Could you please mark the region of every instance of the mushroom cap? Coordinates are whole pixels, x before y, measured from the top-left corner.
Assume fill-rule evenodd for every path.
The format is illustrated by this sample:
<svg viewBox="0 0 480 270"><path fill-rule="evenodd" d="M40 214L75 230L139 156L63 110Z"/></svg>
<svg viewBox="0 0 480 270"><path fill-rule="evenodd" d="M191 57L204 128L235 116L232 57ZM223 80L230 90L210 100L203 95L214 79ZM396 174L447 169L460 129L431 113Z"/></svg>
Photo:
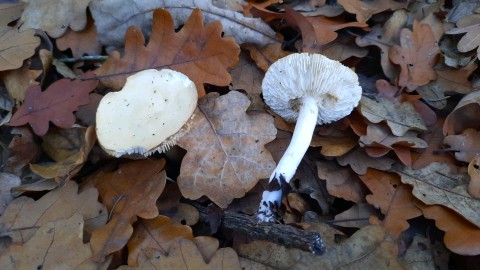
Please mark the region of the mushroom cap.
<svg viewBox="0 0 480 270"><path fill-rule="evenodd" d="M129 76L123 88L117 92L111 92L104 96L100 102L96 115L96 130L99 143L106 152L117 157L127 154L139 154L147 156L157 151L162 152L169 149L169 147L175 144L177 139L184 135L188 130L190 120L196 107L198 96L195 84L185 75L179 72L167 69L160 70L148 69Z"/></svg>
<svg viewBox="0 0 480 270"><path fill-rule="evenodd" d="M361 97L362 90L358 81L358 77L354 71L338 62L319 54L299 53L294 53L280 59L271 65L265 75L262 85L262 91L266 104L276 113L288 121L293 122L297 120L302 97L309 96L314 98L319 109L317 123L322 124L329 123L340 119L350 114L354 107L356 107Z"/></svg>

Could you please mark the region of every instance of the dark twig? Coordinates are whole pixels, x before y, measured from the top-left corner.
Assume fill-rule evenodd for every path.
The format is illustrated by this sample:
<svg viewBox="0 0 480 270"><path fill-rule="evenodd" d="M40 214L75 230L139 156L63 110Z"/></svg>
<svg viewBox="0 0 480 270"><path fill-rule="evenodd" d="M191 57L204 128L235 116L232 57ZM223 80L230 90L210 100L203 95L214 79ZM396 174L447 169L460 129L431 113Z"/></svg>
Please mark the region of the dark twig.
<svg viewBox="0 0 480 270"><path fill-rule="evenodd" d="M81 61L104 61L108 59L108 56L96 55L94 56L83 56L76 58L65 58L57 59L60 61L66 63L71 63Z"/></svg>

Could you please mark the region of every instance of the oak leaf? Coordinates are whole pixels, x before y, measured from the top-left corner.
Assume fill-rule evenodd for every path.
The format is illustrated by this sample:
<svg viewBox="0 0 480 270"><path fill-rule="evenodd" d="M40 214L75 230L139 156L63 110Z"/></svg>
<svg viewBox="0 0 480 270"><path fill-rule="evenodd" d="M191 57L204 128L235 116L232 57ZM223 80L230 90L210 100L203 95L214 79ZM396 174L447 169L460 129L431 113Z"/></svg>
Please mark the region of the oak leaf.
<svg viewBox="0 0 480 270"><path fill-rule="evenodd" d="M14 200L14 197L11 191L11 189L21 184L21 182L20 178L16 175L8 173L0 173L0 216L2 216L10 202Z"/></svg>
<svg viewBox="0 0 480 270"><path fill-rule="evenodd" d="M120 165L118 169L114 171L100 171L87 179L89 185L96 185L102 201L109 211L109 221L105 226L92 232L92 236L90 241L94 254L95 261L103 261L105 256L124 247L133 232L132 223L136 221L137 217L148 219L154 218L159 215L155 203L162 192L166 182L166 174L164 170L165 160L153 160L147 159L127 163Z"/></svg>
<svg viewBox="0 0 480 270"><path fill-rule="evenodd" d="M416 233L413 237L413 239L403 255L399 259L400 263L407 269L443 269L443 268L447 269L448 261L442 261L439 265L439 262L437 261L442 249L439 245L438 241L436 247L434 243L431 243L431 240L425 236L421 234ZM444 247L443 250L447 251Z"/></svg>
<svg viewBox="0 0 480 270"><path fill-rule="evenodd" d="M468 167L468 173L470 177L470 179L468 187L468 191L471 196L478 199L480 198L480 157L477 157L473 158Z"/></svg>
<svg viewBox="0 0 480 270"><path fill-rule="evenodd" d="M33 28L34 29L40 29L46 31L48 35L54 38L60 37L69 27L75 31L79 31L83 29L87 22L87 15L86 11L87 7L92 0L64 1L59 2L54 0L25 0L27 3L21 17L21 29Z"/></svg>
<svg viewBox="0 0 480 270"><path fill-rule="evenodd" d="M479 46L480 46L480 42L478 39L480 32L479 28L480 24L480 14L473 14L475 15L466 16L458 21L456 22L457 27L446 31L446 34L458 34L467 33L459 40L457 47L460 52L467 52L473 50L477 47L477 57L480 57Z"/></svg>
<svg viewBox="0 0 480 270"><path fill-rule="evenodd" d="M9 147L11 153L6 162L4 170L6 171L20 176L25 166L36 161L39 157L41 153L40 147L38 145L34 136L31 131L28 127L21 127L17 128L13 128L11 132L14 136L10 142Z"/></svg>
<svg viewBox="0 0 480 270"><path fill-rule="evenodd" d="M237 65L240 48L231 37L222 37L222 25L217 21L211 23L206 26L203 25L203 19L199 9L194 10L188 20L179 32L175 32L172 17L166 10L154 10L153 18L152 33L146 47L144 36L138 27L132 26L127 30L124 56L120 57L118 52L112 53L106 62L94 72L100 77L103 84L119 90L125 83L127 76L145 69L156 69L169 68L183 73L189 77L195 84L200 97L205 96L204 83L222 86L229 84L232 78L226 69Z"/></svg>
<svg viewBox="0 0 480 270"><path fill-rule="evenodd" d="M82 216L77 213L65 219L53 220L42 225L36 232L29 241L22 245L13 244L9 246L8 250L2 253L0 257L0 268L3 269L98 269L107 269L109 262L99 265L92 260L92 251L88 243L83 244L83 230L84 222Z"/></svg>
<svg viewBox="0 0 480 270"><path fill-rule="evenodd" d="M7 233L15 243L24 243L30 239L35 233L38 228L49 222L70 217L76 213L80 214L86 219L85 230L89 232L104 225L107 219L107 213L105 207L101 204L97 202L98 192L95 188L84 189L81 193L77 193L78 185L72 181L67 181L64 186L51 191L36 201L27 197L20 197L11 202L4 213L0 218L1 230L4 234Z"/></svg>
<svg viewBox="0 0 480 270"><path fill-rule="evenodd" d="M470 93L466 95L461 99L453 110L447 117L444 122L443 131L444 135L451 135L458 134L469 128L480 130L480 121L477 120L480 118L480 91L476 91Z"/></svg>
<svg viewBox="0 0 480 270"><path fill-rule="evenodd" d="M6 26L0 26L0 71L20 68L22 65L24 60L32 56L35 52L35 50L40 43L40 38L36 37L34 29L27 29L20 32L18 29Z"/></svg>
<svg viewBox="0 0 480 270"><path fill-rule="evenodd" d="M31 86L40 84L34 80L39 77L43 70L34 70L30 69L30 61L26 60L20 68L12 70L9 70L2 72L1 77L10 97L17 103L21 103L24 99L26 90Z"/></svg>
<svg viewBox="0 0 480 270"><path fill-rule="evenodd" d="M151 249L145 252L145 256L139 263L140 268L145 270L149 269L153 270L158 269L194 269L205 270L209 269L213 270L222 269L226 270L241 269L238 257L234 250L228 247L217 250L211 260L206 263L196 245L192 241L185 239L180 239L173 243L171 248L168 253L168 256L162 256L162 253L155 249ZM139 268L134 267L122 266L116 269L123 270L134 270Z"/></svg>
<svg viewBox="0 0 480 270"><path fill-rule="evenodd" d="M248 45L242 46L246 49L249 50L251 58L256 62L257 66L265 72L267 71L271 64L272 64L279 59L286 56L291 53L282 49L282 43L278 42L278 43L269 44L269 45L262 47L252 45Z"/></svg>
<svg viewBox="0 0 480 270"><path fill-rule="evenodd" d="M464 130L461 134L457 135L449 135L444 138L444 143L450 146L449 151L455 151L455 158L460 161L470 162L475 158L480 157L480 131L470 128Z"/></svg>
<svg viewBox="0 0 480 270"><path fill-rule="evenodd" d="M29 123L35 134L42 136L47 133L49 126L49 121L59 127L66 128L70 128L75 122L75 118L73 111L77 110L80 105L86 105L89 101L89 93L95 89L98 83L96 80L76 80L62 79L55 82L42 92L40 86L33 86L28 89L25 95L25 99L22 105L13 116L9 124L12 126L20 126Z"/></svg>
<svg viewBox="0 0 480 270"><path fill-rule="evenodd" d="M2 2L4 3L0 3L0 24L1 26L6 25L13 21L17 20L21 15L23 11L25 4L26 3L20 2Z"/></svg>
<svg viewBox="0 0 480 270"><path fill-rule="evenodd" d="M182 193L186 198L197 199L203 195L207 196L219 206L225 209L234 198L240 198L257 183L259 179L268 178L275 166L271 155L264 145L275 138L276 130L273 124L273 118L265 113L249 114L245 112L250 103L247 97L238 92L233 91L221 97L218 93L211 93L199 101L198 106L194 113L194 122L189 133L180 139L177 144L188 151L183 160L177 182Z"/></svg>
<svg viewBox="0 0 480 270"><path fill-rule="evenodd" d="M160 215L168 216L172 221L174 223L178 225L183 224L191 226L195 225L199 221L200 215L198 209L191 205L190 204L181 202L182 196L177 184L167 183L161 196L157 201L157 207L159 211Z"/></svg>
<svg viewBox="0 0 480 270"><path fill-rule="evenodd" d="M440 51L430 26L426 24L421 24L415 20L413 26L413 32L407 28L402 29L400 35L400 42L401 46L395 45L390 49L389 55L392 62L399 65L401 69L398 84L403 87L407 87L411 92L419 86L427 84L430 81L435 80L437 76L433 68L437 60L437 56Z"/></svg>
<svg viewBox="0 0 480 270"><path fill-rule="evenodd" d="M368 168L373 168L381 170L386 170L390 169L395 160L387 157L373 158L367 154L363 148L357 147L346 154L337 158L338 163L343 166L350 165L353 171L358 174L362 175L366 173Z"/></svg>
<svg viewBox="0 0 480 270"><path fill-rule="evenodd" d="M411 193L411 188L406 185L402 185L398 176L393 173L385 172L373 169L369 169L365 175L359 175L360 178L370 190L372 194L366 196L366 200L381 211L384 217L381 221L376 217L372 217L370 221L381 226L391 235L396 239L399 237L400 233L408 229L410 226L407 220L420 216L422 213L412 202L414 198Z"/></svg>
<svg viewBox="0 0 480 270"><path fill-rule="evenodd" d="M406 8L409 2L400 2L393 0L375 0L366 2L359 0L338 0L338 3L343 6L346 11L350 13L356 14L356 18L358 22L365 22L369 20L372 15L388 10L395 10L399 9Z"/></svg>
<svg viewBox="0 0 480 270"><path fill-rule="evenodd" d="M71 49L73 57L77 58L83 56L84 54L91 55L98 55L101 51L102 47L97 40L97 34L96 30L95 25L92 18L88 16L87 24L83 30L79 31L68 30L64 35L56 39L56 44L59 50L64 51L68 49Z"/></svg>
<svg viewBox="0 0 480 270"><path fill-rule="evenodd" d="M393 171L401 176L402 183L408 184L413 186L413 195L425 204L430 205L438 204L448 207L462 216L467 220L480 227L480 212L477 210L480 209L480 200L472 197L467 191L467 187L469 182L469 178L467 174L454 174L450 172L450 168L445 164L439 163L431 163L430 165L418 170L414 170L408 167L403 167L397 166Z"/></svg>
<svg viewBox="0 0 480 270"><path fill-rule="evenodd" d="M363 202L352 205L352 207L336 215L334 219L336 225L343 227L351 227L360 228L369 225L369 217L379 214L376 208L369 204L364 202Z"/></svg>

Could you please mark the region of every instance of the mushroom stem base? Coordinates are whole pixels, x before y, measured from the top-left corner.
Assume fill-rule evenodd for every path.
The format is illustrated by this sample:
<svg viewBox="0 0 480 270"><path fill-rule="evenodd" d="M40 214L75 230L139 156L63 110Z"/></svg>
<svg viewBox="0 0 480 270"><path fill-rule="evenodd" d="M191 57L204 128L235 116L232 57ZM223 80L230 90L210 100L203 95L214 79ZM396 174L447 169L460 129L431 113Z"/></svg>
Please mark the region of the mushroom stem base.
<svg viewBox="0 0 480 270"><path fill-rule="evenodd" d="M268 188L263 193L257 217L260 222L272 222L276 220L275 214L281 205L283 195L282 189L289 184L295 173L297 168L310 145L314 130L317 122L318 112L318 107L315 100L311 97L303 97L301 100L301 104L297 121L291 141L287 149L270 177Z"/></svg>

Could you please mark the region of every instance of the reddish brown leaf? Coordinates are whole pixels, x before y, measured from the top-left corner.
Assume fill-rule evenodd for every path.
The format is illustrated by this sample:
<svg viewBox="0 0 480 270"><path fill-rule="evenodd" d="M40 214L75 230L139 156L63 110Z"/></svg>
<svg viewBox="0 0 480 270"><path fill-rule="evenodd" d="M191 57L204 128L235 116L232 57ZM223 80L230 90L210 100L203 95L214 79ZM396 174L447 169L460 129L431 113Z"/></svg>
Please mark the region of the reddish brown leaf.
<svg viewBox="0 0 480 270"><path fill-rule="evenodd" d="M87 81L77 80L61 79L52 84L49 88L42 92L40 86L33 86L28 89L25 95L25 99L22 105L13 116L9 124L12 126L20 126L29 123L36 135L43 135L47 133L49 126L49 121L59 127L66 128L70 128L75 122L75 118L73 111L77 110L80 105L86 105L89 101L89 93L95 89L98 83L96 80L85 80Z"/></svg>
<svg viewBox="0 0 480 270"><path fill-rule="evenodd" d="M473 129L469 128L464 130L461 134L457 135L449 135L444 138L444 143L450 146L449 150L455 152L455 158L460 161L469 162L476 158L480 157L480 131Z"/></svg>
<svg viewBox="0 0 480 270"><path fill-rule="evenodd" d="M419 86L427 84L430 81L436 79L436 74L433 68L437 60L437 56L440 51L436 43L436 41L430 26L426 24L421 24L415 20L413 27L413 32L405 27L401 32L400 42L401 46L396 45L391 48L389 53L391 61L401 66L401 71L398 83L401 86L406 87L410 90L414 90Z"/></svg>
<svg viewBox="0 0 480 270"><path fill-rule="evenodd" d="M7 160L6 163L5 171L20 176L22 171L25 166L32 162L35 162L40 155L40 148L36 142L34 137L31 131L28 127L22 127L18 128L14 128L11 133L15 135L11 141L10 140L9 148L12 154Z"/></svg>
<svg viewBox="0 0 480 270"><path fill-rule="evenodd" d="M471 93L464 96L457 105L454 109L447 117L444 123L443 130L444 135L448 135L459 134L464 130L468 128L472 128L480 131L480 91L476 91Z"/></svg>
<svg viewBox="0 0 480 270"><path fill-rule="evenodd" d="M63 51L69 48L71 49L73 57L77 58L83 56L84 54L91 55L95 55L101 53L101 46L97 40L97 33L92 17L88 16L87 24L83 30L78 32L71 30L67 30L67 32L59 38L56 39L57 48Z"/></svg>
<svg viewBox="0 0 480 270"><path fill-rule="evenodd" d="M282 50L282 43L274 43L261 48L256 47L252 45L247 45L243 46L250 51L250 55L254 60L259 68L266 72L271 64L281 58L286 56L291 53L286 51Z"/></svg>
<svg viewBox="0 0 480 270"><path fill-rule="evenodd" d="M470 180L468 186L468 191L471 196L475 198L480 198L480 159L479 157L475 157L470 163L468 167L468 173L470 177Z"/></svg>
<svg viewBox="0 0 480 270"><path fill-rule="evenodd" d="M149 42L146 46L144 37L140 29L135 26L131 26L126 33L125 50L124 56L120 58L119 53L114 54L95 72L105 85L118 89L123 86L127 77L133 73L152 68L156 69L169 68L183 73L195 82L200 97L205 96L204 83L222 86L229 84L232 78L226 68L236 66L240 49L232 37L222 37L222 25L218 20L203 27L203 19L199 9L195 9L188 20L179 32L175 33L172 16L165 10L154 10L152 32Z"/></svg>
<svg viewBox="0 0 480 270"><path fill-rule="evenodd" d="M375 0L371 1L351 0L338 0L338 3L344 7L347 12L351 13L356 14L357 21L361 22L365 22L374 14L382 12L386 10L394 10L404 8L408 5L408 2L401 2L393 0Z"/></svg>

